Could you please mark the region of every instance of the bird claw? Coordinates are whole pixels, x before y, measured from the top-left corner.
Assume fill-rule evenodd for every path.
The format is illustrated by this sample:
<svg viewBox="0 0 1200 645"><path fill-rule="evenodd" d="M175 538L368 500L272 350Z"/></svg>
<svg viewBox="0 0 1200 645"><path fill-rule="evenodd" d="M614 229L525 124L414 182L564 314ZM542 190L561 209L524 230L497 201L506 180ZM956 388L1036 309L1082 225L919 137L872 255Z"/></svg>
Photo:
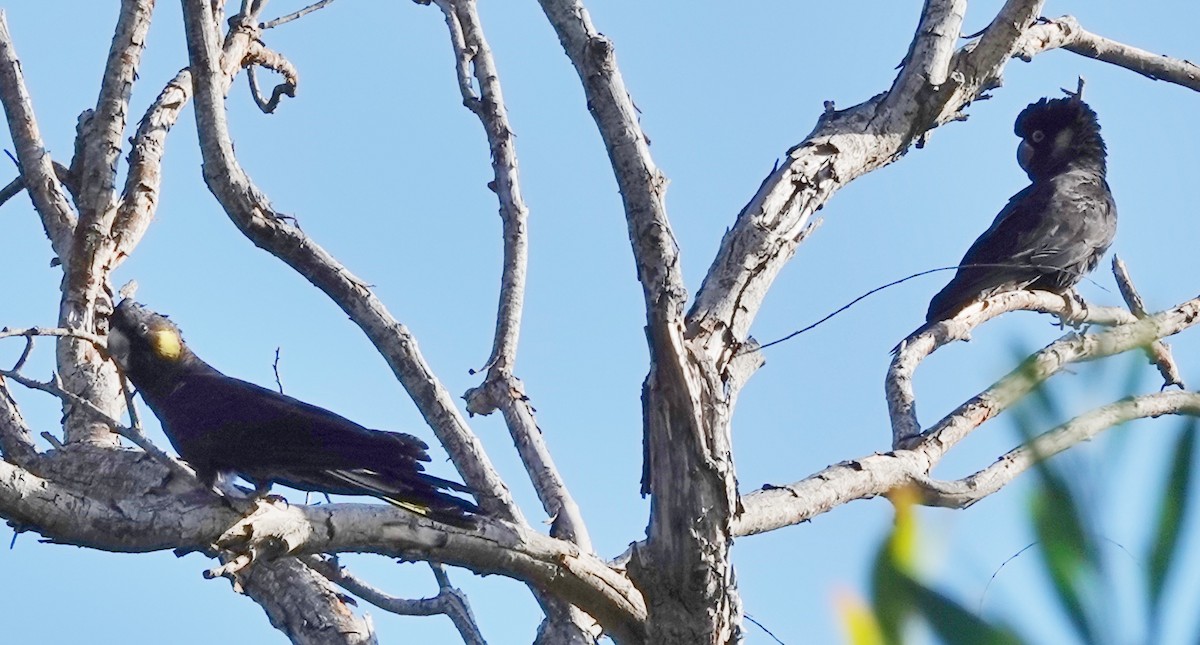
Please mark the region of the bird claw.
<svg viewBox="0 0 1200 645"><path fill-rule="evenodd" d="M254 498L258 504L269 504L273 505L282 503L286 508L290 508L290 502L283 495L269 493L265 493Z"/></svg>
<svg viewBox="0 0 1200 645"><path fill-rule="evenodd" d="M1058 316L1060 330L1068 326L1075 330L1079 330L1087 321L1089 313L1087 304L1079 294L1073 288L1061 294L1064 301L1065 307L1063 312Z"/></svg>

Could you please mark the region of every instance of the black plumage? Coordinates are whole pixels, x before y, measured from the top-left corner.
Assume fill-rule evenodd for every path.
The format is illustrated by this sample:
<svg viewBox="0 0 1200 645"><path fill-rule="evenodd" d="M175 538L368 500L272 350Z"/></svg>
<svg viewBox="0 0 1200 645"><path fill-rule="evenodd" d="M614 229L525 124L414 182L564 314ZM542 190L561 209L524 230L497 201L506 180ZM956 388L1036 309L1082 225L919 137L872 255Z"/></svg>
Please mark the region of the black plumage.
<svg viewBox="0 0 1200 645"><path fill-rule="evenodd" d="M327 410L226 375L201 360L184 343L178 328L170 320L126 298L117 306L110 320L109 353L159 419L170 443L210 486L219 472L235 473L264 491L272 482L301 490L350 495L370 495L439 520L460 523L479 510L472 502L449 492L470 493L466 486L424 473L422 462L429 461L426 444L413 435L369 429Z"/></svg>
<svg viewBox="0 0 1200 645"><path fill-rule="evenodd" d="M1116 207L1106 180L1106 150L1094 110L1076 97L1058 99L1043 99L1026 107L1017 118L1013 129L1022 140L1018 150L1018 161L1031 180L1030 185L1012 197L990 226L968 249L954 278L931 300L927 314L928 324L950 318L974 301L1009 290L1036 289L1064 293L1095 267L1113 240L1116 228Z"/></svg>

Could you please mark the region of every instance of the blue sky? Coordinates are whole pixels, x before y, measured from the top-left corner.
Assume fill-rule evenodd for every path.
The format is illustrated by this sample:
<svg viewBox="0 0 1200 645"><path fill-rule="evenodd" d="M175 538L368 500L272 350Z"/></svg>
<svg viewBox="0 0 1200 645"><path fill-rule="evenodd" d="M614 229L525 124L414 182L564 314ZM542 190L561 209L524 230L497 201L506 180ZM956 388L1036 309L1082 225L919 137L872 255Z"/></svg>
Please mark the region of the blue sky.
<svg viewBox="0 0 1200 645"><path fill-rule="evenodd" d="M462 107L441 12L406 2L377 4L343 0L265 37L301 71L300 94L269 117L256 111L240 77L228 104L239 160L275 204L365 281L416 336L431 366L453 393L467 390L490 352L501 248L487 149L477 119ZM785 335L881 284L928 268L953 264L1025 179L1016 162L1012 120L1026 104L1087 77L1086 98L1098 112L1110 153L1110 179L1122 218L1114 248L1126 261L1152 310L1192 297L1200 287L1194 178L1200 165L1195 93L1065 52L1050 52L1029 64L1013 62L993 98L971 106L969 121L940 128L926 147L838 193L821 213L825 222L780 276L752 332L762 342ZM516 369L601 555L612 558L644 535L648 504L637 495L641 464L640 387L647 368L640 294L616 186L576 76L535 2L484 3L481 7L514 127L530 221L529 291ZM920 3L647 3L591 1L595 25L611 39L659 165L670 179L668 205L690 290L696 290L725 230L776 160L810 131L825 99L847 108L887 88L906 49ZM287 392L375 427L433 436L382 360L339 310L281 263L244 240L204 188L190 107L169 137L159 214L134 256L116 272L116 286L137 279L139 300L179 322L196 353L228 374L270 385L276 347ZM735 454L742 490L795 481L831 463L888 449L889 433L882 384L889 348L921 321L928 299L949 277L937 274L879 293L815 330L773 349L740 399L735 421ZM29 533L0 555L0 579L21 582L0 598L0 619L12 642L202 643L284 642L254 603L199 575L209 564L199 555L116 555L40 543ZM831 600L837 589L864 590L870 555L892 521L886 501L853 502L800 526L738 541L735 556L746 611L788 644L838 642ZM965 511L923 511L930 576L958 597L1048 643L1063 633L1028 555L1005 567L983 595L994 570L1032 540L1023 518L1029 483L1024 480ZM77 114L94 104L116 4L75 1L4 7L48 147L60 162L69 160ZM1104 537L1136 554L1146 538L1141 519L1178 423L1164 420L1127 426L1118 444L1105 437L1070 455L1102 515ZM1010 314L928 360L916 377L922 422L928 424L1011 369L1014 346L1038 348L1061 334L1043 316ZM52 325L57 310L59 273L26 196L0 208L0 326ZM1200 60L1195 33L1200 7L1190 2L1147 2L1133 10L1110 3L1048 2L1047 15L1074 14L1093 32L1169 55ZM452 571L453 581L467 591L489 643L530 643L539 617L526 588L507 579ZM1056 377L1068 415L1116 398L1133 371L1141 392L1157 389L1156 373L1141 361L1120 358ZM186 60L177 2L159 5L131 107L135 119ZM345 559L357 573L397 596L428 596L436 588L426 568L366 556ZM1013 426L1001 417L953 452L936 474L963 475L985 465L1015 444ZM470 420L531 518L542 516L500 419ZM396 617L370 608L382 642L458 642L447 619ZM17 393L35 431L59 429L57 403L39 393ZM1082 293L1096 303L1119 305L1106 260ZM1195 338L1174 341L1186 380L1200 383ZM1001 2L972 2L963 31L981 30ZM41 378L52 370L51 344L42 342L28 370ZM11 364L22 343L0 344L0 363ZM1121 610L1115 629L1131 630L1137 611ZM1196 606L1198 592L1179 588L1178 606ZM301 6L277 0L266 13L273 17ZM435 473L454 475L436 448ZM770 642L750 624L747 643Z"/></svg>

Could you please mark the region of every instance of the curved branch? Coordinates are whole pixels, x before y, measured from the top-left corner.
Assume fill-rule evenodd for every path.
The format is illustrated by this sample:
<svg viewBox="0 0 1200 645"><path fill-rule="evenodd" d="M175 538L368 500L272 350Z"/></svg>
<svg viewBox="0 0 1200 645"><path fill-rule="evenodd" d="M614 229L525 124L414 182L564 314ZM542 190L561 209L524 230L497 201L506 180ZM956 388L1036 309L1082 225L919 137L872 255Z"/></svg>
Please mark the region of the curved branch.
<svg viewBox="0 0 1200 645"><path fill-rule="evenodd" d="M1169 391L1150 394L1121 400L1085 413L1041 435L1000 457L995 463L967 477L951 482L925 480L917 482L924 492L925 504L958 508L964 508L999 490L1039 461L1047 459L1079 443L1092 439L1105 429L1136 419L1162 416L1168 414L1200 416L1200 394L1186 391Z"/></svg>
<svg viewBox="0 0 1200 645"><path fill-rule="evenodd" d="M961 405L918 438L901 438L899 446L917 441L935 462L976 428L1030 392L1039 384L1073 363L1088 361L1147 346L1155 340L1176 334L1200 322L1200 297L1149 317L1120 325L1100 332L1084 334L1070 333L1030 356L1024 363L987 389ZM900 370L889 369L889 391L893 391L892 378ZM902 362L898 355L892 366Z"/></svg>
<svg viewBox="0 0 1200 645"><path fill-rule="evenodd" d="M131 141L132 146L127 161L129 168L121 198L112 227L112 234L115 240L116 265L124 260L142 238L155 214L162 180L161 169L166 137L191 95L191 76L189 70L184 69L168 82L142 117Z"/></svg>
<svg viewBox="0 0 1200 645"><path fill-rule="evenodd" d="M263 193L253 184L234 156L226 119L222 86L218 73L219 53L208 26L213 19L207 2L184 2L185 27L196 97L195 106L205 181L235 225L256 245L282 260L329 296L361 328L387 362L445 448L467 484L479 494L482 508L498 516L523 522L510 493L488 459L482 447L455 406L453 398L428 367L408 329L397 322L369 288L301 230L274 211ZM254 29L243 17L238 29Z"/></svg>
<svg viewBox="0 0 1200 645"><path fill-rule="evenodd" d="M538 0L581 80L589 108L605 144L621 194L650 326L662 332L679 322L687 295L680 264L678 247L667 216L665 197L667 179L654 163L649 148L649 142L638 121L637 110L618 69L612 42L596 30L581 0ZM652 343L651 352L670 351L665 347L655 347Z"/></svg>
<svg viewBox="0 0 1200 645"><path fill-rule="evenodd" d="M1055 19L1047 19L1029 29L1022 38L1015 55L1027 61L1037 54L1057 48L1062 48L1077 54L1122 67L1138 73L1152 80L1160 80L1179 85L1195 91L1200 91L1200 66L1186 60L1156 54L1097 35L1082 28L1076 18L1068 15Z"/></svg>
<svg viewBox="0 0 1200 645"><path fill-rule="evenodd" d="M494 180L488 185L498 197L503 228L504 253L499 306L493 349L486 365L489 371L511 373L515 362L525 290L528 252L528 211L521 192L514 135L508 116L499 79L499 73L484 33L474 0L434 0L445 16L455 54L457 76L464 105L478 117L485 132L491 154ZM471 80L472 74L480 89L477 95Z"/></svg>
<svg viewBox="0 0 1200 645"><path fill-rule="evenodd" d="M885 391L891 421L894 446L899 447L922 431L917 419L913 375L920 362L940 347L957 340L969 340L971 332L979 325L1009 311L1027 310L1053 314L1065 319L1074 313L1062 296L1048 292L1019 290L999 294L965 309L952 319L921 327L898 345L898 350L889 367L885 382ZM1120 308L1088 306L1084 315L1083 322L1110 326L1134 322L1138 318Z"/></svg>
<svg viewBox="0 0 1200 645"><path fill-rule="evenodd" d="M122 0L101 84L99 96L91 117L78 136L83 140L75 145L84 152L79 168L81 222L88 234L77 237L77 244L91 246L90 253L96 254L106 241L111 221L117 165L125 130L130 97L150 24L155 0Z"/></svg>
<svg viewBox="0 0 1200 645"><path fill-rule="evenodd" d="M786 160L766 178L725 236L688 315L689 329L722 339L727 333L733 343L743 343L772 283L802 241L812 216L839 190L857 178L898 159L912 145L923 140L930 129L960 118L961 110L996 83L1024 28L1033 22L1043 3L1009 0L978 42L959 50L943 73L946 48L958 37L957 26L961 25L961 3L927 1L908 60L889 91L844 111L828 110L818 118L816 128L806 139L789 150ZM944 76L944 83L931 82Z"/></svg>
<svg viewBox="0 0 1200 645"><path fill-rule="evenodd" d="M803 522L849 501L878 496L897 486L912 483L931 491L930 503L937 503L939 486L928 475L949 450L971 432L1067 365L1130 351L1200 323L1200 297L1139 321L1124 310L1088 308L1094 319L1118 326L1095 333L1069 334L1028 358L1023 365L946 416L928 431L901 442L904 448L836 464L787 486L769 486L741 497L745 511L734 521L734 535L752 535ZM1060 295L1021 291L1000 295L952 320L936 325L905 346L894 360L888 378L889 406L895 393L906 389L911 396L911 371L907 370L908 361L927 355L936 342L945 342L951 335L960 339L971 326L1004 311L1019 308L1052 311L1066 307ZM1190 414L1195 401L1183 392L1169 392L1156 397L1140 397L1131 409L1121 408L1121 402L1090 412L1045 435L1045 448L1064 449L1067 438L1081 440L1113 423L1103 424L1124 414L1155 417L1158 410L1174 410ZM893 417L893 427L903 427L906 422ZM943 493L961 495L962 490L951 488Z"/></svg>
<svg viewBox="0 0 1200 645"><path fill-rule="evenodd" d="M298 71L294 65L282 55L269 49L259 41L252 41L246 56L245 64L252 97L256 104L263 113L269 114L274 112L283 96L295 97L299 82ZM263 99L258 86L255 66L260 66L278 73L284 77L284 82L278 84L273 88L270 99Z"/></svg>
<svg viewBox="0 0 1200 645"><path fill-rule="evenodd" d="M247 563L284 555L360 552L436 561L515 578L545 590L588 611L616 638L638 643L646 613L641 596L626 577L595 556L581 552L574 545L515 525L481 518L478 526L470 529L439 524L406 511L382 505L332 504L315 507L261 504L255 513L244 519L208 491L172 475L169 470L138 452L80 446L55 453L45 466L55 477L43 478L0 460L0 515L55 541L115 552L144 552L168 549L207 551L215 543L231 557L246 556Z"/></svg>
<svg viewBox="0 0 1200 645"><path fill-rule="evenodd" d="M452 621L466 645L486 645L472 613L465 594L450 584L448 576L441 565L433 562L428 563L438 581L439 591L434 597L419 599L406 599L394 597L371 585L340 566L335 556L325 559L310 556L302 559L305 563L326 578L358 597L385 611L400 615L417 616L444 615Z"/></svg>
<svg viewBox="0 0 1200 645"><path fill-rule="evenodd" d="M1163 389L1174 385L1182 389L1186 389L1181 373L1168 344L1160 340L1156 340L1148 346L1144 350L1150 362L1155 365L1164 381ZM1131 313L1139 319L1147 317L1147 313L1142 298L1133 284L1126 265L1118 256L1114 254L1112 262L1112 268L1119 290Z"/></svg>
<svg viewBox="0 0 1200 645"><path fill-rule="evenodd" d="M116 265L124 260L141 239L155 215L162 178L161 169L167 135L176 122L192 94L192 79L190 69L185 68L169 81L143 115L133 139L128 159L129 169L112 231L116 244ZM233 29L226 34L221 59L221 69L223 76L223 92L227 94L253 42L251 30Z"/></svg>
<svg viewBox="0 0 1200 645"><path fill-rule="evenodd" d="M500 408L531 481L547 514L554 519L552 535L570 540L586 551L592 551L591 541L577 504L569 492L538 427L521 382L513 374L525 291L528 248L528 211L521 194L514 137L504 101L497 69L473 0L434 0L445 16L455 54L457 75L464 104L481 120L491 151L494 180L489 185L498 196L503 227L504 257L495 337L484 383L464 394L469 413L486 415ZM477 95L472 83L472 73L480 89Z"/></svg>
<svg viewBox="0 0 1200 645"><path fill-rule="evenodd" d="M63 191L63 186L55 175L54 165L41 137L18 57L8 28L5 13L0 9L0 102L3 106L14 145L22 177L54 251L62 263L67 263L70 257L73 232L76 224L76 216Z"/></svg>

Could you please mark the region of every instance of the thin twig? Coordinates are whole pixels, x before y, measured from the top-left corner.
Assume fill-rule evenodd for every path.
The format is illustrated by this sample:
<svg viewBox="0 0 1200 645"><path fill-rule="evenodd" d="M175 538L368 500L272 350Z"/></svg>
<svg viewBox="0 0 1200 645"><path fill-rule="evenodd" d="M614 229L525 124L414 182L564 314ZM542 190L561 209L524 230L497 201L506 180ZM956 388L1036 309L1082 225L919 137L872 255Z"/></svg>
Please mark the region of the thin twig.
<svg viewBox="0 0 1200 645"><path fill-rule="evenodd" d="M433 0L444 14L454 52L457 77L463 104L478 117L486 135L492 159L493 179L489 184L499 201L504 243L500 296L493 347L485 368L489 371L511 373L515 361L525 294L528 257L528 211L521 192L514 132L509 120L496 65L479 16L475 0Z"/></svg>
<svg viewBox="0 0 1200 645"><path fill-rule="evenodd" d="M953 481L945 482L922 478L916 481L924 491L926 504L959 508L968 506L998 490L1036 463L1049 458L1079 443L1093 438L1103 430L1135 419L1157 417L1168 414L1200 416L1200 393L1170 390L1121 400L1080 415L1035 438L1003 455L989 466L967 477Z"/></svg>
<svg viewBox="0 0 1200 645"><path fill-rule="evenodd" d="M76 183L70 169L55 161L52 161L52 166L56 176L64 187L72 194L76 194L78 190ZM25 189L24 177L19 174L13 180L2 189L0 189L0 206ZM8 157L20 168L19 164L10 152L6 150Z"/></svg>
<svg viewBox="0 0 1200 645"><path fill-rule="evenodd" d="M280 360L281 348L277 347L275 351L275 357L272 365L276 384L280 394L284 394L284 388L282 384L279 368Z"/></svg>
<svg viewBox="0 0 1200 645"><path fill-rule="evenodd" d="M88 341L101 350L107 350L107 340L95 334L79 330L62 328L39 327L17 328L0 327L0 339L11 337L30 337L35 336L68 337L76 338Z"/></svg>
<svg viewBox="0 0 1200 645"><path fill-rule="evenodd" d="M262 30L266 30L288 23L320 9L332 3L335 0L320 0L320 1L292 13L266 22L260 23L259 28Z"/></svg>
<svg viewBox="0 0 1200 645"><path fill-rule="evenodd" d="M253 242L289 265L332 299L360 327L383 356L439 438L468 485L475 491L483 508L494 515L522 523L523 519L506 486L488 459L482 445L455 406L453 398L431 371L410 332L392 316L366 283L356 277L316 242L274 210L264 192L254 184L236 159L226 117L220 54L209 28L214 18L206 3L184 3L184 20L195 92L196 122L206 183L232 221Z"/></svg>
<svg viewBox="0 0 1200 645"><path fill-rule="evenodd" d="M57 373L51 381L41 382L7 370L0 370L0 377L7 378L28 388L45 392L55 396L71 406L75 406L111 428L114 432L124 437L175 472L193 481L198 481L194 472L188 467L160 449L149 440L139 427L126 426L106 413L91 402L63 388Z"/></svg>
<svg viewBox="0 0 1200 645"><path fill-rule="evenodd" d="M591 549L591 541L577 504L570 494L539 429L521 383L512 373L516 357L525 292L528 256L528 211L521 193L514 136L504 100L498 72L474 0L433 0L444 14L454 55L459 86L464 105L478 116L490 147L494 180L489 184L499 200L503 231L504 256L494 341L484 383L463 395L471 414L488 414L499 408L544 509L554 522L556 536L571 540L587 551Z"/></svg>
<svg viewBox="0 0 1200 645"><path fill-rule="evenodd" d="M22 353L10 371L14 372L18 372L22 369L28 358L34 346L35 337L33 335L25 336L26 340L26 343Z"/></svg>
<svg viewBox="0 0 1200 645"><path fill-rule="evenodd" d="M1173 385L1177 386L1181 389L1186 389L1180 370L1174 359L1169 345L1161 340L1156 340L1144 349L1149 361L1155 365L1164 381L1162 388L1164 389ZM1118 256L1114 255L1112 262L1112 268L1121 294L1131 312L1139 319L1144 319L1147 315L1143 300L1133 284L1126 265Z"/></svg>
<svg viewBox="0 0 1200 645"><path fill-rule="evenodd" d="M466 645L487 645L476 623L465 594L460 590L452 586L442 565L435 562L428 562L438 583L439 591L435 596L421 599L405 599L389 595L358 577L341 566L336 557L323 558L309 556L301 559L311 568L352 594L381 609L398 615L421 616L444 614L453 622Z"/></svg>
<svg viewBox="0 0 1200 645"><path fill-rule="evenodd" d="M135 393L131 383L130 383L123 373L121 376L122 390L126 403L127 411L130 417L130 421L131 429L135 432L141 434L143 430L137 406L134 397Z"/></svg>
<svg viewBox="0 0 1200 645"><path fill-rule="evenodd" d="M247 76L253 100L262 112L270 114L277 108L283 96L295 97L299 82L298 71L293 64L280 54L267 48L259 42L255 41L249 47L246 60ZM277 84L272 90L270 99L264 99L259 89L256 72L257 65L281 74L284 78L284 82Z"/></svg>

